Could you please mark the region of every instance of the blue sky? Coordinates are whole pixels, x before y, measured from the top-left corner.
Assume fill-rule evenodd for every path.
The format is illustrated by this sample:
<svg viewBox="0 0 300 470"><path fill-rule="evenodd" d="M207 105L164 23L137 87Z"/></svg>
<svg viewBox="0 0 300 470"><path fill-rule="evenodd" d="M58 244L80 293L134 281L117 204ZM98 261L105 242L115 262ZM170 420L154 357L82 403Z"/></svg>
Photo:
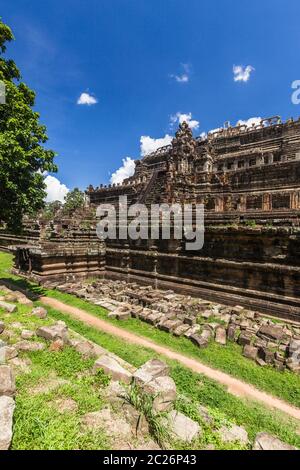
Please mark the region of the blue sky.
<svg viewBox="0 0 300 470"><path fill-rule="evenodd" d="M110 181L110 174L122 165L122 157L140 157L140 140L142 136L158 139L175 132L170 123L177 113L191 114L193 120L199 122L199 126L193 123L195 135L222 126L228 119L232 124L253 117L266 117L279 114L284 118L300 115L300 107L291 103L291 83L300 78L299 62L300 30L300 0L253 0L249 2L234 0L219 1L181 0L42 0L0 0L0 16L13 29L16 41L8 47L7 55L13 58L21 70L25 82L37 92L36 107L48 129L49 141L48 146L58 152L59 180L70 188L78 186L84 189L91 183L96 186ZM98 103L89 105L76 104L82 93L94 97ZM233 65L243 66L241 80L234 82ZM147 138L144 142L149 150L156 143Z"/></svg>

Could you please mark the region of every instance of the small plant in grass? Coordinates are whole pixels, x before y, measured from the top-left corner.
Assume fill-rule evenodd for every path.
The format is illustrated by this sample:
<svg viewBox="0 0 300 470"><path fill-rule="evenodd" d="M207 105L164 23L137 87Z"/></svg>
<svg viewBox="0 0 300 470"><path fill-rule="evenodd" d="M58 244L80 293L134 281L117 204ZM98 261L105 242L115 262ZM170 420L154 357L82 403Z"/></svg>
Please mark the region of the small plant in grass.
<svg viewBox="0 0 300 470"><path fill-rule="evenodd" d="M257 225L255 220L246 220L245 223L246 226L250 228L256 228Z"/></svg>
<svg viewBox="0 0 300 470"><path fill-rule="evenodd" d="M166 442L170 440L169 433L162 421L163 413L158 413L153 410L153 402L155 397L142 391L140 387L134 384L127 388L127 393L125 397L124 397L126 401L132 405L141 415L140 419L144 416L148 423L150 433L156 441L160 446L160 447L165 448Z"/></svg>

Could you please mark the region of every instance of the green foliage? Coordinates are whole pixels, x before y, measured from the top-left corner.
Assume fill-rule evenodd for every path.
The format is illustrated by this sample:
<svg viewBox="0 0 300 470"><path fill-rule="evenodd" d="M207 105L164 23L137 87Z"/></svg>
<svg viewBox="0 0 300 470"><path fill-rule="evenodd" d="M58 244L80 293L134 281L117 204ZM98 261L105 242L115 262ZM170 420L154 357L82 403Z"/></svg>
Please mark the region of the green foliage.
<svg viewBox="0 0 300 470"><path fill-rule="evenodd" d="M84 204L84 193L77 188L74 188L73 190L68 193L65 197L65 202L63 208L63 212L66 214L71 214L77 209L83 208Z"/></svg>
<svg viewBox="0 0 300 470"><path fill-rule="evenodd" d="M0 20L0 80L5 84L6 92L6 104L0 104L0 221L6 222L10 228L16 230L21 228L22 216L26 213L32 213L43 207L46 194L43 173L57 171L53 161L55 155L52 150L45 149L44 145L47 141L46 128L39 121L39 114L32 109L35 103L35 93L20 81L20 73L14 61L3 58L6 48L6 43L14 39L11 29Z"/></svg>
<svg viewBox="0 0 300 470"><path fill-rule="evenodd" d="M257 225L255 220L246 220L245 223L246 226L250 228L255 228Z"/></svg>
<svg viewBox="0 0 300 470"><path fill-rule="evenodd" d="M61 202L57 200L58 201L54 201L46 203L44 209L42 213L42 217L47 220L52 220L58 212L62 209L63 205Z"/></svg>
<svg viewBox="0 0 300 470"><path fill-rule="evenodd" d="M148 423L150 433L156 441L160 446L160 447L165 448L167 442L170 438L168 431L162 419L162 414L156 413L153 409L153 402L155 397L151 395L144 392L140 387L134 384L127 388L127 394L125 398L140 414L142 418L144 416Z"/></svg>

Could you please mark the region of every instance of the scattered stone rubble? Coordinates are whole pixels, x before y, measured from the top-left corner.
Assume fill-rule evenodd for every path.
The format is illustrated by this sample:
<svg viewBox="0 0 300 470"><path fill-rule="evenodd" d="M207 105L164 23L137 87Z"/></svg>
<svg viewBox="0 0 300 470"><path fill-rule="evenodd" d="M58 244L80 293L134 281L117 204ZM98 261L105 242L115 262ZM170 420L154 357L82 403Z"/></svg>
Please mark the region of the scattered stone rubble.
<svg viewBox="0 0 300 470"><path fill-rule="evenodd" d="M271 365L280 371L287 369L300 374L300 325L282 322L275 323L257 312L251 311L239 306L232 307L213 303L200 299L196 299L189 296L179 295L171 291L156 290L149 286L141 286L135 283L127 283L123 281L99 280L89 284L77 282L56 286L61 291L66 292L87 300L108 310L108 316L120 320L126 320L133 316L175 336L183 336L189 339L200 348L206 348L212 340L224 347L228 341L236 342L243 347L243 355L261 366Z"/></svg>
<svg viewBox="0 0 300 470"><path fill-rule="evenodd" d="M18 332L18 341L11 346L0 338L0 450L6 450L10 448L13 432L13 417L15 406L14 398L16 393L15 369L28 373L30 372L30 359L17 357L20 351L39 351L47 347L52 352L70 345L86 358L93 358L95 362L91 373L96 373L100 369L112 378L106 393L111 405L101 410L84 415L81 422L83 427L90 429L105 428L108 436L113 436L118 443L118 448L128 449L133 438L137 439L135 443L137 449L159 449L158 445L149 438L149 426L145 417L128 402L128 387L137 387L139 392L153 397L153 411L157 416L161 416L161 422L167 428L169 436L176 440L191 443L202 436L201 422L211 427L224 443L236 443L249 448L248 434L244 428L233 424L227 426L215 427L214 419L207 408L199 404L199 421L194 421L175 409L177 395L176 384L170 376L170 370L167 364L157 359L152 359L137 369L111 352L91 342L68 328L64 322L59 321L51 326L40 326L34 331L25 329L21 323L14 325ZM213 321L206 329L197 324L198 315L204 312L206 321L211 319L210 311L217 318L219 313L224 321L225 315L228 326L215 335L217 341L225 345L229 328L238 325L246 338L247 329L243 330L241 322L251 319L239 308L235 308L234 313L225 312L221 307L189 299L189 309L185 309L183 321L178 324L178 320L181 316L185 299L181 299L181 312L176 309L176 319L167 312L174 308L180 297L170 293L163 294L168 297L166 302L156 301L155 310L136 303L131 305L126 298L131 317L138 309L140 314L150 311L149 315L160 314L161 320L165 315L166 328L173 322L170 332L184 326L186 334L191 328L194 342L199 337L211 339L221 326ZM288 346L290 353L297 353L298 341L286 326L272 325L266 322L257 327L257 338L262 340L283 341L287 336L290 340ZM261 433L256 436L253 449L266 450L293 450L294 448L265 433ZM61 409L74 409L76 402L61 402ZM5 321L0 321L0 335L6 339L5 333L6 329ZM47 316L47 311L38 310L38 317L44 320ZM113 304L119 315L123 311L124 305ZM121 404L122 418L116 411L116 403ZM49 378L50 383L60 384L56 380ZM202 332L210 331L210 335L202 336ZM156 295L146 288L145 293ZM236 323L231 322L233 315ZM30 313L36 315L36 309ZM41 337L41 342L35 341ZM248 346L255 347L245 343L245 347ZM255 319L255 314L250 318Z"/></svg>

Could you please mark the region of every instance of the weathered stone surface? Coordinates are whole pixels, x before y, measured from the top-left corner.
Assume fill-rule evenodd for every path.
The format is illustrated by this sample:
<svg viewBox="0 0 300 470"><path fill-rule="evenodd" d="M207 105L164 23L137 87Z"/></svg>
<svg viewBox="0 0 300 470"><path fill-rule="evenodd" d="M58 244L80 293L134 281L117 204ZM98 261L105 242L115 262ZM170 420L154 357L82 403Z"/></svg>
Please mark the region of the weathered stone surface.
<svg viewBox="0 0 300 470"><path fill-rule="evenodd" d="M282 327L281 326L269 325L264 325L259 329L258 334L259 336L266 337L276 340L282 340L285 335L285 334Z"/></svg>
<svg viewBox="0 0 300 470"><path fill-rule="evenodd" d="M127 394L126 388L120 382L115 380L111 380L109 384L105 389L104 392L105 396L109 399L110 403L119 402L125 402L125 398Z"/></svg>
<svg viewBox="0 0 300 470"><path fill-rule="evenodd" d="M223 426L220 428L218 432L223 442L231 443L238 442L244 445L248 445L248 434L246 430L242 427L241 426L233 425L233 426L229 428L230 427Z"/></svg>
<svg viewBox="0 0 300 470"><path fill-rule="evenodd" d="M118 380L128 384L130 384L132 380L132 374L119 364L116 359L106 355L104 355L97 360L94 365L94 371L101 369L107 374L112 377L113 380Z"/></svg>
<svg viewBox="0 0 300 470"><path fill-rule="evenodd" d="M62 339L57 339L54 341L52 341L49 347L49 351L52 352L57 352L62 351L64 347L64 343Z"/></svg>
<svg viewBox="0 0 300 470"><path fill-rule="evenodd" d="M55 325L51 326L46 326L38 328L36 332L37 336L41 337L49 341L54 341L57 339L61 339L65 342L68 342L68 329L64 322L57 322Z"/></svg>
<svg viewBox="0 0 300 470"><path fill-rule="evenodd" d="M184 333L186 333L190 327L190 326L186 324L183 324L179 326L173 331L174 336L178 336L177 337L184 335Z"/></svg>
<svg viewBox="0 0 300 470"><path fill-rule="evenodd" d="M220 328L222 327L218 328L217 327L216 332L215 339L216 343L220 344L225 346L226 344L226 332L225 328Z"/></svg>
<svg viewBox="0 0 300 470"><path fill-rule="evenodd" d="M177 395L176 390L176 385L173 379L167 376L158 377L147 383L143 386L143 391L148 394L148 393L154 397L153 405L153 409L158 412L162 412L169 411L172 407Z"/></svg>
<svg viewBox="0 0 300 470"><path fill-rule="evenodd" d="M137 369L133 375L134 380L137 384L142 385L152 381L154 379L159 377L163 377L169 375L170 370L168 365L158 359L152 359L146 363L138 369Z"/></svg>
<svg viewBox="0 0 300 470"><path fill-rule="evenodd" d="M25 340L27 340L33 338L35 336L35 332L30 330L23 330L21 333L21 338Z"/></svg>
<svg viewBox="0 0 300 470"><path fill-rule="evenodd" d="M0 365L0 396L4 396L3 395L7 396L12 397L15 395L16 389L15 380L13 372L11 367L6 365Z"/></svg>
<svg viewBox="0 0 300 470"><path fill-rule="evenodd" d="M191 336L190 335L190 340L197 346L200 348L205 348L207 347L209 343L207 339L199 335L195 334Z"/></svg>
<svg viewBox="0 0 300 470"><path fill-rule="evenodd" d="M242 346L250 345L251 343L252 335L249 334L245 332L242 332L240 335L238 340L238 344L240 344Z"/></svg>
<svg viewBox="0 0 300 470"><path fill-rule="evenodd" d="M124 417L127 423L130 424L131 428L133 434L138 437L139 436L148 435L149 433L149 425L144 415L142 414L131 405L129 403L125 402L122 405L122 414Z"/></svg>
<svg viewBox="0 0 300 470"><path fill-rule="evenodd" d="M47 318L47 310L45 308L41 307L37 307L32 310L31 314L41 319L43 319Z"/></svg>
<svg viewBox="0 0 300 470"><path fill-rule="evenodd" d="M196 324L196 317L190 316L186 316L184 319L184 323L190 326L192 326Z"/></svg>
<svg viewBox="0 0 300 470"><path fill-rule="evenodd" d="M10 346L6 346L1 348L0 349L0 364L6 363L8 361L18 356L18 352L16 348Z"/></svg>
<svg viewBox="0 0 300 470"><path fill-rule="evenodd" d="M45 349L46 347L47 346L43 343L24 340L20 341L15 344L15 348L19 351L41 351Z"/></svg>
<svg viewBox="0 0 300 470"><path fill-rule="evenodd" d="M299 358L300 361L300 340L296 340L294 339L292 340L291 340L288 347L288 351L289 357L294 356Z"/></svg>
<svg viewBox="0 0 300 470"><path fill-rule="evenodd" d="M70 346L74 347L74 349L86 358L92 358L96 357L96 353L94 345L90 342L85 340L81 340L73 339L69 341Z"/></svg>
<svg viewBox="0 0 300 470"><path fill-rule="evenodd" d="M6 396L0 396L0 450L9 450L11 442L13 433L13 416L15 407L15 403L12 397Z"/></svg>
<svg viewBox="0 0 300 470"><path fill-rule="evenodd" d="M176 439L186 442L191 442L199 436L201 431L199 424L187 417L181 413L174 410L168 414L168 428L170 432L174 437Z"/></svg>
<svg viewBox="0 0 300 470"><path fill-rule="evenodd" d="M5 325L3 321L0 321L0 334L4 332L3 331L5 330Z"/></svg>
<svg viewBox="0 0 300 470"><path fill-rule="evenodd" d="M31 370L30 366L31 364L31 360L28 358L21 358L18 357L11 359L9 365L12 366L16 373L29 373Z"/></svg>
<svg viewBox="0 0 300 470"><path fill-rule="evenodd" d="M245 345L243 351L243 355L248 358L254 360L256 359L258 352L258 348L250 345Z"/></svg>
<svg viewBox="0 0 300 470"><path fill-rule="evenodd" d="M277 451L281 450L282 451L297 450L296 448L290 445L283 442L277 438L267 433L262 432L262 433L257 434L253 447L253 450L269 450Z"/></svg>
<svg viewBox="0 0 300 470"><path fill-rule="evenodd" d="M111 437L116 437L128 438L132 435L131 428L130 424L123 419L114 414L109 408L107 408L100 411L88 413L84 415L81 421L83 427L85 427L90 430L95 430L100 429L104 430L107 435Z"/></svg>
<svg viewBox="0 0 300 470"><path fill-rule="evenodd" d="M5 302L6 301L0 301L0 307L9 313L14 313L17 309L17 305Z"/></svg>

